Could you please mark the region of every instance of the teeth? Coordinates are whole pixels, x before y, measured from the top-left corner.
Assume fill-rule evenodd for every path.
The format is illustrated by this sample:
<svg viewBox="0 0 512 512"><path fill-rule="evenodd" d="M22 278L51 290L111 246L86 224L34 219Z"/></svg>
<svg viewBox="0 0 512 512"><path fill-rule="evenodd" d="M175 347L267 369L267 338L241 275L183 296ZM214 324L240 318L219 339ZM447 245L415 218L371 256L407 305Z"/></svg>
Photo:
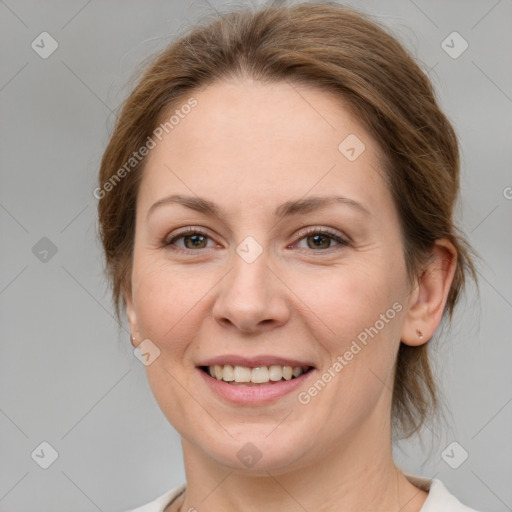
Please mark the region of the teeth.
<svg viewBox="0 0 512 512"><path fill-rule="evenodd" d="M281 365L262 366L253 368L241 366L223 365L208 366L209 375L218 380L222 380L226 382L263 384L271 382L277 382L283 380L290 380L298 377L304 373L307 369L302 367L280 366Z"/></svg>
<svg viewBox="0 0 512 512"><path fill-rule="evenodd" d="M269 369L269 377L271 381L278 381L282 379L283 373L282 368L283 367L275 365L271 365Z"/></svg>
<svg viewBox="0 0 512 512"><path fill-rule="evenodd" d="M257 367L250 370L248 368L246 369L250 371L251 376L250 381L254 383L265 383L269 381L269 370L268 368L264 366L265 367Z"/></svg>
<svg viewBox="0 0 512 512"><path fill-rule="evenodd" d="M235 376L234 369L231 365L225 365L223 368L223 372L222 379L227 382L231 382L235 380Z"/></svg>
<svg viewBox="0 0 512 512"><path fill-rule="evenodd" d="M293 377L299 377L303 372L302 368L300 367L294 367L292 371Z"/></svg>
<svg viewBox="0 0 512 512"><path fill-rule="evenodd" d="M239 382L241 383L246 382L250 382L251 380L251 369L247 367L238 366L234 366L234 378L235 382Z"/></svg>

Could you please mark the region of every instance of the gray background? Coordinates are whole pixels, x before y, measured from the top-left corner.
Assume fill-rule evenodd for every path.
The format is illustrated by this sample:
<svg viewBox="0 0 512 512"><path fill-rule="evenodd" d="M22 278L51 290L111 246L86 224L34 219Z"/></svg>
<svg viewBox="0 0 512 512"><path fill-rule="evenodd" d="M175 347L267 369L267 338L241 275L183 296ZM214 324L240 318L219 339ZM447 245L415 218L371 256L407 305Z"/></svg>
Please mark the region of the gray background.
<svg viewBox="0 0 512 512"><path fill-rule="evenodd" d="M0 261L0 511L119 511L147 502L184 481L180 441L153 399L142 364L133 356L126 328L117 330L102 270L101 252L96 238L95 199L92 194L100 159L114 120L115 111L128 92L135 69L145 58L163 47L196 18L230 4L218 1L23 1L0 0L0 131L1 186L0 195L1 256ZM479 302L472 287L452 329L437 347L438 368L451 416L447 417L450 427L426 432L424 447L415 439L396 448L397 459L407 471L438 478L463 501L485 511L512 510L512 352L509 321L512 314L511 241L512 194L511 153L512 73L512 1L508 0L429 2L425 0L350 1L389 25L429 72L442 104L460 136L463 156L462 199L458 212L461 226L484 261L479 266L481 293ZM43 30L49 32L60 46L48 59L42 59L30 46ZM455 30L470 44L467 50L455 60L446 53L440 43ZM30 455L45 440L58 452L58 459L47 469L42 469ZM453 440L469 453L468 460L453 470L440 455ZM45 236L58 249L44 258ZM462 456L457 446L451 459Z"/></svg>

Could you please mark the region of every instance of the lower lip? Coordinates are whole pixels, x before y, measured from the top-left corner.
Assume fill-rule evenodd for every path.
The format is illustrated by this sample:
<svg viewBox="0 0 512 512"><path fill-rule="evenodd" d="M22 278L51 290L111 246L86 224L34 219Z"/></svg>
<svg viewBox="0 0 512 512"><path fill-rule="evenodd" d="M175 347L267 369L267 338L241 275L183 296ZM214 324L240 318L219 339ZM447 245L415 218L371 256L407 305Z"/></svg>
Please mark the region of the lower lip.
<svg viewBox="0 0 512 512"><path fill-rule="evenodd" d="M283 397L293 392L305 382L315 370L312 369L300 376L287 381L283 380L274 383L243 386L245 385L234 385L212 377L200 369L198 370L204 381L211 390L222 399L237 405L262 405L274 402Z"/></svg>

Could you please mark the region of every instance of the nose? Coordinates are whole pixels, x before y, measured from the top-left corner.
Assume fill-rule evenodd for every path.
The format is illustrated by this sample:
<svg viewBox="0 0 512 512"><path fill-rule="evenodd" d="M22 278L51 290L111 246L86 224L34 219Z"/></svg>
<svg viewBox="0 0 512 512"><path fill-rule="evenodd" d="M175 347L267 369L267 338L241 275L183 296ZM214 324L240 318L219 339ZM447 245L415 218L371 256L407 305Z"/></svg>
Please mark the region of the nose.
<svg viewBox="0 0 512 512"><path fill-rule="evenodd" d="M286 298L286 287L269 265L264 252L252 263L247 262L237 255L234 256L234 267L220 283L221 287L212 311L213 318L223 326L239 330L245 333L253 334L273 329L286 323L290 316L289 304Z"/></svg>

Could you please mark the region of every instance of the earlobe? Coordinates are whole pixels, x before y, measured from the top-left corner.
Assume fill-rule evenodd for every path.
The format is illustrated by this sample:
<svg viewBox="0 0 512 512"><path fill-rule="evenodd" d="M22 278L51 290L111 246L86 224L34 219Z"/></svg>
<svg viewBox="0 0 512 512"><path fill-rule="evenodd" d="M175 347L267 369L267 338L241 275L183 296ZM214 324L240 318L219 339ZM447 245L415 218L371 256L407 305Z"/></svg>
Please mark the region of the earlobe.
<svg viewBox="0 0 512 512"><path fill-rule="evenodd" d="M441 321L455 273L456 267L456 250L452 243L447 240L438 240L434 245L430 261L422 274L418 279L416 287L411 294L400 341L408 345L415 346L421 345L429 341L434 334Z"/></svg>

